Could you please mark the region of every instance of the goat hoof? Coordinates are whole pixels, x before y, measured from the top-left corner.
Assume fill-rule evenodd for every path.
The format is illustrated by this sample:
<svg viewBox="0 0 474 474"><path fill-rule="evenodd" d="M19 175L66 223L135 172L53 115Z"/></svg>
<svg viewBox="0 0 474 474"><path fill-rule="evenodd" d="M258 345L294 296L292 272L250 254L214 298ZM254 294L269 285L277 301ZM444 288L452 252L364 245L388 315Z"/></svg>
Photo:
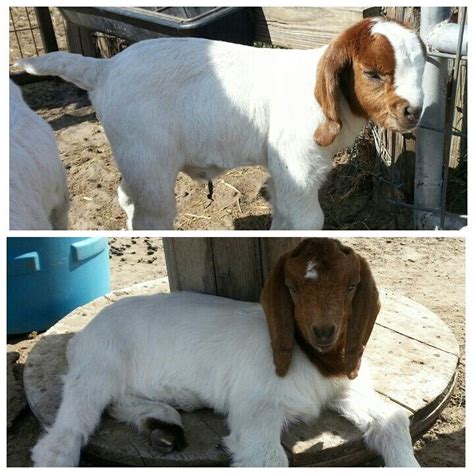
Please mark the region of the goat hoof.
<svg viewBox="0 0 474 474"><path fill-rule="evenodd" d="M150 443L152 447L162 454L167 454L171 452L175 449L176 441L175 437L168 431L160 429L154 429L150 434Z"/></svg>
<svg viewBox="0 0 474 474"><path fill-rule="evenodd" d="M151 446L162 454L167 454L175 450L180 451L185 448L187 444L185 438L183 428L178 425L168 424L155 419L149 419L147 424L150 431L149 438Z"/></svg>

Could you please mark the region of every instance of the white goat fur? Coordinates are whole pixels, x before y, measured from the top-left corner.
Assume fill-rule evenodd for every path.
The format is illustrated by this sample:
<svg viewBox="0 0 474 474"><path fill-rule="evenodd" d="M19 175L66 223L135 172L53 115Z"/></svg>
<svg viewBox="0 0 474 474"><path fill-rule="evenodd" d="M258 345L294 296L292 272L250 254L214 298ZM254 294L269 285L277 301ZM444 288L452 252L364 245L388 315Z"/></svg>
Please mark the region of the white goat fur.
<svg viewBox="0 0 474 474"><path fill-rule="evenodd" d="M50 126L27 106L22 97L20 88L10 81L10 97L9 101L10 113L10 230L38 230L67 229L68 223L69 197L64 166L59 158L55 136Z"/></svg>
<svg viewBox="0 0 474 474"><path fill-rule="evenodd" d="M352 144L367 121L353 114L341 93L339 107L343 127L333 143L327 147L318 146L313 139L314 131L324 119L324 114L314 96L317 66L327 47L311 50L291 50L256 48L202 39L157 39L136 43L111 59L94 59L60 52L20 61L27 71L34 74L55 74L88 90L92 102L109 140L123 180L119 193L119 202L127 214L129 229L171 229L176 213L174 186L179 171L207 180L228 169L252 165L263 165L272 176L270 190L273 218L272 229L323 229L324 217L318 199L318 191L331 168L331 160L335 153ZM387 29L387 22L379 29L393 45L397 61L410 71L411 84L410 95L416 97L413 106L419 107L422 102L421 77L424 63L420 45L414 33L397 25Z"/></svg>
<svg viewBox="0 0 474 474"><path fill-rule="evenodd" d="M69 372L64 379L63 401L53 425L32 451L36 466L70 466L78 464L81 446L85 444L99 422L103 411L108 405L111 415L143 431L146 419L153 418L181 426L180 416L176 409L188 411L209 406L227 417L230 433L224 440L234 466L288 466L288 460L280 443L280 433L292 420L315 420L325 406L335 409L361 429L368 447L383 457L387 466L418 466L413 453L406 414L381 400L371 387L366 368L362 369L358 378L325 378L296 346L289 372L283 378L276 376L265 317L260 305L211 296L189 293L175 293L167 295L143 296L126 298L110 305L100 312L83 331L74 336L68 347Z"/></svg>

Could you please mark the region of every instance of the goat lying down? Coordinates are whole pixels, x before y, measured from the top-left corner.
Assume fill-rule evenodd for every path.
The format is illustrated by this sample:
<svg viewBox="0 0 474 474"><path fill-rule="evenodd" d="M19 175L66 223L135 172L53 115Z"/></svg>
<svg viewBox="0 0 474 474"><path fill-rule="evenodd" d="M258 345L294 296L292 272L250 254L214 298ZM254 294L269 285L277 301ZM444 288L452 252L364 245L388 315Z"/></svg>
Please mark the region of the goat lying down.
<svg viewBox="0 0 474 474"><path fill-rule="evenodd" d="M68 225L69 195L64 167L59 157L55 136L50 126L30 109L24 101L19 87L10 81L10 94L9 101L10 123L9 131L10 149L10 230L40 230L67 229Z"/></svg>
<svg viewBox="0 0 474 474"><path fill-rule="evenodd" d="M383 457L387 466L418 466L411 445L408 419L405 413L383 402L371 387L369 376L361 358L379 310L378 293L367 262L350 248L330 239L308 239L280 258L271 273L262 292L261 305L201 294L179 293L125 298L103 309L83 331L74 336L68 347L69 371L64 379L63 399L54 423L32 451L35 466L72 466L78 464L81 449L99 422L102 412L108 407L109 413L118 420L128 423L148 436L157 449L172 447L182 449L185 443L179 410L190 411L207 406L226 415L230 433L223 441L234 466L288 466L288 460L280 443L281 430L294 420L315 421L323 408L330 406L355 424L363 433L367 447Z"/></svg>
<svg viewBox="0 0 474 474"><path fill-rule="evenodd" d="M209 179L228 169L252 165L264 165L271 175L270 190L274 229L323 229L324 217L318 199L318 192L331 167L331 160L335 153L352 144L368 119L391 130L406 131L416 128L423 106L422 76L425 62L425 48L417 34L399 23L372 17L355 24L326 47L312 50L290 50L259 48L193 38L147 40L133 45L110 59L96 59L60 52L23 60L19 63L31 74L57 75L87 90L110 143L123 179L119 192L119 202L127 214L129 229L171 229L176 215L174 188L178 172L183 171L193 177Z"/></svg>

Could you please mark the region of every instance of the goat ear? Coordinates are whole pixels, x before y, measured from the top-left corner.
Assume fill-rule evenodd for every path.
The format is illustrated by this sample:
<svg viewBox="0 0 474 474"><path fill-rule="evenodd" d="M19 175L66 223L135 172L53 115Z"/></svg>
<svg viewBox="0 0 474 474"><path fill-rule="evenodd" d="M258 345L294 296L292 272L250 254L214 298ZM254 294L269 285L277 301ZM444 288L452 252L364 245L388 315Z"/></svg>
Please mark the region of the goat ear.
<svg viewBox="0 0 474 474"><path fill-rule="evenodd" d="M353 299L352 306L352 313L349 318L346 330L345 355L345 360L346 372L349 378L353 379L357 377L360 366L363 353L375 323L375 321L380 309L380 302L377 288L368 264L362 257L358 256L360 266L360 281Z"/></svg>
<svg viewBox="0 0 474 474"><path fill-rule="evenodd" d="M281 377L285 376L288 370L291 361L294 341L294 318L293 320L294 307L292 299L288 289L285 283L285 264L289 254L286 254L281 257L273 268L264 286L261 296L261 304L265 313L270 335L273 358L277 375Z"/></svg>
<svg viewBox="0 0 474 474"><path fill-rule="evenodd" d="M320 105L324 116L323 122L319 125L314 134L314 140L320 146L328 146L334 141L342 126L342 122L340 118L338 104L340 97L340 91L339 86L341 73L350 64L350 56L344 41L338 38L330 44L319 62L317 71L316 84L314 94L316 99Z"/></svg>

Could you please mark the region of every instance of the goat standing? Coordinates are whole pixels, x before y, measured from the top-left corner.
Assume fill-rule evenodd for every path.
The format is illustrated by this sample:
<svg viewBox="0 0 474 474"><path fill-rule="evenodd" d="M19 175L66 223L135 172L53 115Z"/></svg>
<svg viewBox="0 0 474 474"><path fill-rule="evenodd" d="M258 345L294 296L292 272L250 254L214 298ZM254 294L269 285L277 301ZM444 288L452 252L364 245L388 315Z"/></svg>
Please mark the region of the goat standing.
<svg viewBox="0 0 474 474"><path fill-rule="evenodd" d="M147 40L133 45L110 59L97 59L57 52L19 62L28 72L41 75L57 75L87 90L110 143L123 179L119 192L119 202L127 214L129 229L172 229L176 211L174 190L178 172L183 171L193 177L209 180L227 169L251 165L264 165L271 174L270 192L273 217L272 229L323 229L324 217L317 195L331 168L331 160L335 153L352 144L368 120L393 130L406 131L415 128L421 115L423 102L422 79L425 61L425 47L415 32L396 22L371 17L357 23L337 37L329 46L313 50L290 50L259 48L193 38Z"/></svg>

